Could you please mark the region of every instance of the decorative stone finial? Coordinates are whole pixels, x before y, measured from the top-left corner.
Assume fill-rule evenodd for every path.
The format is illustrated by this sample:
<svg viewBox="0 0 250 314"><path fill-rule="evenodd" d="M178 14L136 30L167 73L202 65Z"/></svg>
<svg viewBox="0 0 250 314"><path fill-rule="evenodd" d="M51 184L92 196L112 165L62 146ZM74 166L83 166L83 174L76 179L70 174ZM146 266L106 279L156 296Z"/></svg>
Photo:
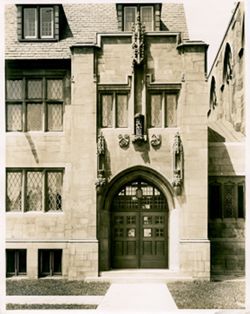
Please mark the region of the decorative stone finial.
<svg viewBox="0 0 250 314"><path fill-rule="evenodd" d="M133 24L132 28L133 36L132 34L132 38L133 62L133 66L136 64L141 64L144 59L144 25L143 27L141 21L140 17L140 13L139 11L137 12L136 23Z"/></svg>

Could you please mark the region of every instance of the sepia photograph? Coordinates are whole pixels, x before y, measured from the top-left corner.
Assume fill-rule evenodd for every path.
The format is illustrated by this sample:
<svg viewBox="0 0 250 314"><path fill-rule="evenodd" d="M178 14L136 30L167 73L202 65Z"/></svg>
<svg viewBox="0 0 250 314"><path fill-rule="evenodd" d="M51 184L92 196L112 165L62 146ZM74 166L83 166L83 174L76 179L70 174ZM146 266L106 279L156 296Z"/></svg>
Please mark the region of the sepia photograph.
<svg viewBox="0 0 250 314"><path fill-rule="evenodd" d="M224 0L81 1L5 0L1 5L2 52L1 131L1 221L2 239L1 272L2 311L15 314L44 312L81 313L177 313L181 310L209 310L212 314L222 310L234 310L238 313L247 313L246 274L247 270L246 177L246 135L247 131L246 70L247 5L244 1Z"/></svg>

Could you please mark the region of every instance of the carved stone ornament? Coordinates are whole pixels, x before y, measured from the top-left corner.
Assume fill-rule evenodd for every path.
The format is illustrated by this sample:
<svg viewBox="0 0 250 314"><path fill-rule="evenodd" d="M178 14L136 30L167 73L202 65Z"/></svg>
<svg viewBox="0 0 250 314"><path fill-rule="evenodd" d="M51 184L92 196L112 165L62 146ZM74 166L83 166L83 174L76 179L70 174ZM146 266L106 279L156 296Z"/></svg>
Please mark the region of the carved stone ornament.
<svg viewBox="0 0 250 314"><path fill-rule="evenodd" d="M100 191L102 187L104 187L107 182L107 181L103 174L103 171L99 171L97 179L95 183L97 191Z"/></svg>
<svg viewBox="0 0 250 314"><path fill-rule="evenodd" d="M119 140L119 146L122 148L126 148L128 147L130 142L130 138L128 134L123 135L121 134L118 136Z"/></svg>
<svg viewBox="0 0 250 314"><path fill-rule="evenodd" d="M133 31L132 40L133 60L133 65L136 64L140 65L144 58L144 25L143 27L141 21L140 16L140 12L138 11L137 13L136 22L132 27L132 33Z"/></svg>
<svg viewBox="0 0 250 314"><path fill-rule="evenodd" d="M97 147L97 154L100 155L105 155L105 140L103 134L101 134L98 136Z"/></svg>
<svg viewBox="0 0 250 314"><path fill-rule="evenodd" d="M182 153L183 149L181 140L179 132L177 132L174 138L173 150L175 155L180 155Z"/></svg>
<svg viewBox="0 0 250 314"><path fill-rule="evenodd" d="M141 113L137 113L134 118L134 137L132 142L137 144L140 145L141 145L147 141L147 138L145 134L144 136L144 117Z"/></svg>
<svg viewBox="0 0 250 314"><path fill-rule="evenodd" d="M180 136L181 135L177 132L174 139L173 150L173 180L172 185L176 194L178 195L181 193L181 189L183 181L183 148Z"/></svg>
<svg viewBox="0 0 250 314"><path fill-rule="evenodd" d="M158 147L161 145L161 135L157 135L153 134L151 138L150 142L152 146L157 148Z"/></svg>

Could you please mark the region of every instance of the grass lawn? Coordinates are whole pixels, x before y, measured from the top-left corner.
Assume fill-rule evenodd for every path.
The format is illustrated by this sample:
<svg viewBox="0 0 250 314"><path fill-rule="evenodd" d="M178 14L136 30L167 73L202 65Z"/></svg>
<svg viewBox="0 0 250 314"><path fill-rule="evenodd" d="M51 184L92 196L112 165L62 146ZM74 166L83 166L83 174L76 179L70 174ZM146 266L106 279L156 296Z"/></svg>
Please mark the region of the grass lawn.
<svg viewBox="0 0 250 314"><path fill-rule="evenodd" d="M245 295L245 281L222 281L218 282L198 281L187 281L185 282L176 282L168 283L167 285L179 309L244 309ZM110 285L109 283L101 282L92 282L88 283L83 281L74 281L50 279L27 280L7 280L6 287L7 291L6 292L7 295L105 295ZM39 304L35 305L23 304L25 305L12 304L8 304L7 309L77 309L92 309L96 308L96 305L77 305L79 304L61 305Z"/></svg>
<svg viewBox="0 0 250 314"><path fill-rule="evenodd" d="M105 295L110 285L109 283L101 282L94 282L74 281L50 279L25 280L6 280L6 295L100 295L98 296Z"/></svg>
<svg viewBox="0 0 250 314"><path fill-rule="evenodd" d="M70 304L28 304L7 304L6 309L9 310L14 310L33 309L95 309L98 307L95 305L88 305Z"/></svg>
<svg viewBox="0 0 250 314"><path fill-rule="evenodd" d="M179 309L244 309L245 295L245 282L239 281L226 281L218 282L196 281L191 282L178 282L168 283L167 285Z"/></svg>

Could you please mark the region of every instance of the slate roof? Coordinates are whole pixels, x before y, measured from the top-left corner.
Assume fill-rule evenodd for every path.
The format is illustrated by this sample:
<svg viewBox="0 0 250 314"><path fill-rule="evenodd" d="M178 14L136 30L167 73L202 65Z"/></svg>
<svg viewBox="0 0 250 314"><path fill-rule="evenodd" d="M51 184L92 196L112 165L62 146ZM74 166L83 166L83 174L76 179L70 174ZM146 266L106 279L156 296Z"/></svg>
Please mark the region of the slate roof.
<svg viewBox="0 0 250 314"><path fill-rule="evenodd" d="M19 42L17 36L17 9L16 5L6 5L5 10L5 59L68 59L71 55L70 48L73 44L87 42L96 43L96 33L114 32L118 32L118 24L115 3L90 3L88 4L62 4L62 13L66 17L64 22L60 29L60 33L61 39L57 42ZM188 39L188 33L185 16L183 4L164 3L162 6L162 12L161 17L163 29L173 32L180 32L182 39Z"/></svg>

